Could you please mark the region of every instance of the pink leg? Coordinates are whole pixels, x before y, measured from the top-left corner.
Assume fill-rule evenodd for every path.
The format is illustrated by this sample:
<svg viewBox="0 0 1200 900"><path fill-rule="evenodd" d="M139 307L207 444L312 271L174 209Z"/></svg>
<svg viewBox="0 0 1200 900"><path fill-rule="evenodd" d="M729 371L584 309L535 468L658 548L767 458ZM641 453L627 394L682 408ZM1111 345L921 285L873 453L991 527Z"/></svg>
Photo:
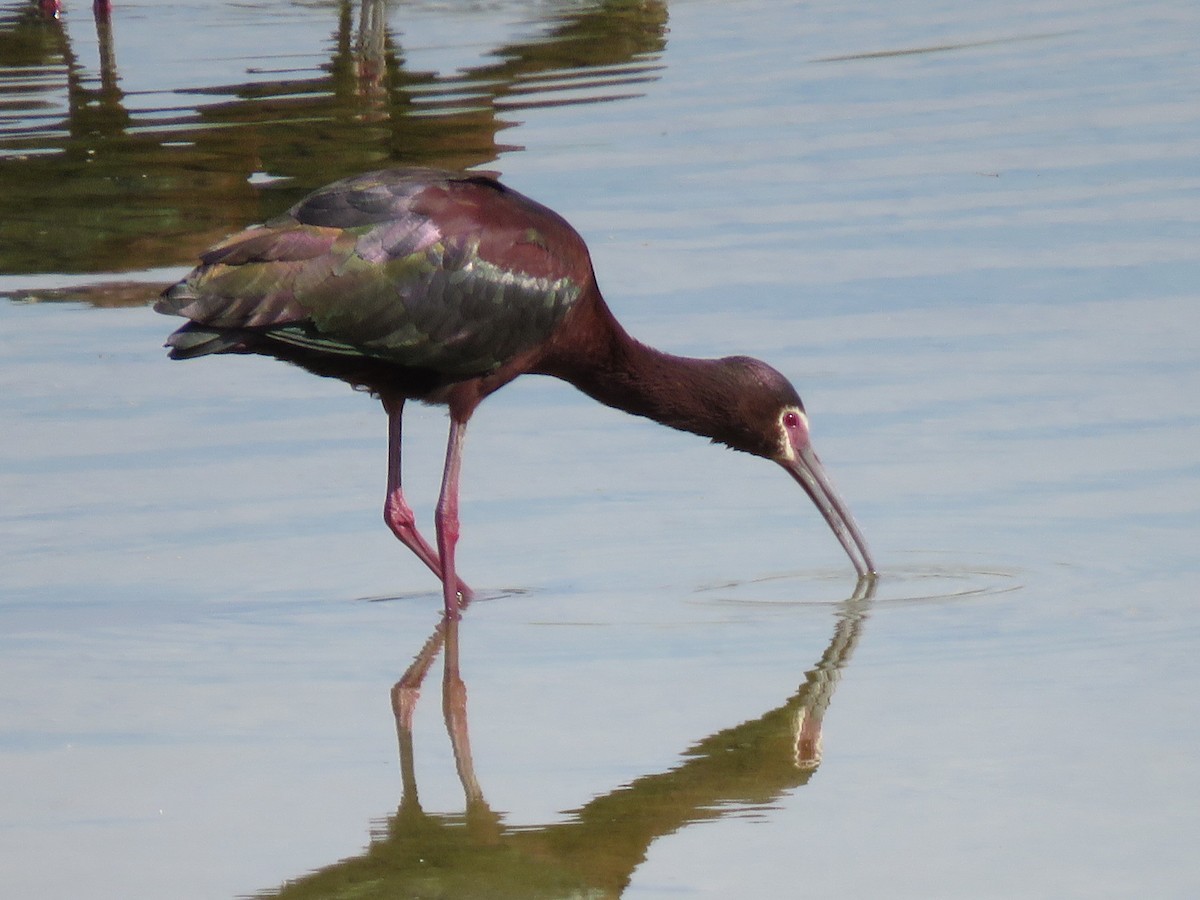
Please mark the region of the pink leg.
<svg viewBox="0 0 1200 900"><path fill-rule="evenodd" d="M437 506L435 517L439 553L442 566L442 576L445 610L448 619L458 618L459 594L455 587L458 583L455 566L455 548L459 537L458 490L462 446L465 437L466 423L457 421L452 415L441 493Z"/></svg>
<svg viewBox="0 0 1200 900"><path fill-rule="evenodd" d="M418 531L414 514L404 498L401 483L401 426L404 398L384 398L383 403L389 419L388 482L384 511L384 519L397 538L406 546L440 578L442 574L442 568L437 553ZM457 591L465 597L471 597L471 591L463 582L455 580Z"/></svg>

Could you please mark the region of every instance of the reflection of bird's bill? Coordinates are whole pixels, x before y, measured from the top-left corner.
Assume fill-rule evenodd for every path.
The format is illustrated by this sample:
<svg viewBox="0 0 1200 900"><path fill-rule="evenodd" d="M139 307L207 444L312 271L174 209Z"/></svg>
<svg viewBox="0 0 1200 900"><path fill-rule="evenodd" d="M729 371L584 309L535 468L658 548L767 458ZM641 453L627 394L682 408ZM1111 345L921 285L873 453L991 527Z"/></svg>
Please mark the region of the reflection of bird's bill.
<svg viewBox="0 0 1200 900"><path fill-rule="evenodd" d="M802 706L797 710L794 730L795 734L793 760L798 769L815 769L820 765L822 754L822 733L821 720L818 716L810 715L808 709Z"/></svg>
<svg viewBox="0 0 1200 900"><path fill-rule="evenodd" d="M848 555L860 577L873 574L877 571L866 542L847 506L835 490L821 462L811 447L800 448L795 458L781 464L804 489L812 500Z"/></svg>

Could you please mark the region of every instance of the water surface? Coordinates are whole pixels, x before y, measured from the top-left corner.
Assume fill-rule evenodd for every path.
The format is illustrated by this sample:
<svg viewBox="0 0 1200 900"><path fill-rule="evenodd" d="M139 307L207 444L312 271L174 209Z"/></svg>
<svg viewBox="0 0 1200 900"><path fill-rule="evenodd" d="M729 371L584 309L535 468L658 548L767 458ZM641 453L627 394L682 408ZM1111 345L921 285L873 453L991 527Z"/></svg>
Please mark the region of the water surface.
<svg viewBox="0 0 1200 900"><path fill-rule="evenodd" d="M873 6L772 2L221 3L119 4L108 27L80 2L51 22L25 2L0 2L0 613L0 888L7 897L360 896L1191 897L1200 889L1195 860L1200 508L1196 286L1200 281L1200 14L1187 2ZM371 399L265 359L166 361L160 344L172 325L145 305L209 243L339 176L392 162L484 167L564 213L588 239L608 302L636 336L679 353L760 355L795 379L811 415L818 448L884 568L874 593L857 591L842 552L796 487L772 466L608 410L551 380L523 379L488 401L473 421L464 470L462 574L483 593L453 637L467 697L451 744L444 719L437 586L381 524L386 420ZM417 513L430 520L446 428L443 410L414 408L406 427L406 482ZM392 689L414 660L429 666L419 698Z"/></svg>

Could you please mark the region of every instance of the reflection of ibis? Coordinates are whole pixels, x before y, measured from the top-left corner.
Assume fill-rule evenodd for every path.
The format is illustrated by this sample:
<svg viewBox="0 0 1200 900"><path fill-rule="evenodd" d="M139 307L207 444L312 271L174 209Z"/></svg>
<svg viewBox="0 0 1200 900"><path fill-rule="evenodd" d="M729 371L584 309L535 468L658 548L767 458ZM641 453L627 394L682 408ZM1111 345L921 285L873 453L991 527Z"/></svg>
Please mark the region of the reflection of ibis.
<svg viewBox="0 0 1200 900"><path fill-rule="evenodd" d="M43 15L52 18L59 18L63 10L63 0L39 0L39 8ZM111 13L111 0L94 0L93 5L94 16L98 20L107 20Z"/></svg>
<svg viewBox="0 0 1200 900"><path fill-rule="evenodd" d="M780 463L804 487L842 544L861 577L875 570L866 542L826 476L810 442L808 420L797 392L781 373L753 358L694 359L669 355L637 342L618 324L601 297L583 239L557 214L485 176L420 169L398 169L350 177L315 192L279 218L235 235L206 252L199 267L164 294L155 308L191 319L168 339L173 359L229 352L267 354L372 391L380 397L389 416L389 473L385 517L394 534L443 580L446 614L456 615L459 595L469 591L456 575L454 552L459 532L458 482L466 424L481 400L519 375L534 372L561 378L603 403ZM401 417L407 399L448 405L450 428L444 476L436 513L437 551L420 535L400 487Z"/></svg>
<svg viewBox="0 0 1200 900"><path fill-rule="evenodd" d="M597 792L595 779L587 778L588 800L541 823L524 816L519 824L488 803L472 757L466 687L459 668L459 624L454 618L443 618L392 692L403 792L395 815L371 822L371 842L363 851L254 896L294 900L364 897L429 897L534 900L624 897L631 880L663 836L678 835L695 823L744 818L747 814L779 819L772 811L803 809L803 789L821 765L822 722L866 624L876 587L875 579L859 579L852 596L832 608L835 629L825 649L794 692L777 706L690 744L672 764ZM417 778L440 760L428 757L418 765L414 747L414 720L421 687L438 654L443 653L442 711L455 767L464 792L465 809L436 810L423 807ZM563 763L573 740L584 740L560 720L553 725L563 732L549 751L550 765ZM571 757L555 783L568 786L581 761ZM578 705L580 719L593 716L596 696L592 693ZM541 735L525 721L525 737L547 750ZM618 697L605 711L620 716ZM537 750L521 760L529 767ZM536 685L526 704L536 704Z"/></svg>

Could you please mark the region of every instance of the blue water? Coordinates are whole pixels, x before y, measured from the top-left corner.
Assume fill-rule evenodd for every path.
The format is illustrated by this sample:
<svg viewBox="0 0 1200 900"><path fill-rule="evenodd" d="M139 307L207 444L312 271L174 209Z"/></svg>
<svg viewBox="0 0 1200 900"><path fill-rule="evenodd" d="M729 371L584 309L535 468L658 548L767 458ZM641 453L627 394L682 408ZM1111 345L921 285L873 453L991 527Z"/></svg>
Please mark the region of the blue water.
<svg viewBox="0 0 1200 900"><path fill-rule="evenodd" d="M1195 701L1200 682L1200 431L1196 285L1200 283L1200 12L1185 2L878 6L773 2L391 4L385 55L337 55L339 14L354 46L360 7L326 3L117 4L112 25L117 94L100 75L102 38L83 3L52 27L10 0L0 10L0 338L0 886L5 896L205 897L259 894L335 896L322 877L395 895L526 896L863 897L1189 897L1199 892ZM442 717L440 660L430 669L413 722L413 784L404 782L389 691L438 622L438 586L382 525L386 419L371 399L265 359L222 358L170 364L160 346L173 324L144 305L207 244L329 179L391 161L483 166L567 216L588 240L608 303L637 337L678 353L761 355L796 381L812 418L816 446L884 569L874 597L851 602L852 570L805 497L776 467L605 409L556 381L524 378L489 400L472 421L463 477L462 575L482 593L459 632L475 775L493 819L467 806ZM406 421L406 488L429 531L445 436L445 411L415 406ZM819 766L797 763L790 748L802 700L825 719ZM352 59L385 65L383 82L353 75Z"/></svg>

